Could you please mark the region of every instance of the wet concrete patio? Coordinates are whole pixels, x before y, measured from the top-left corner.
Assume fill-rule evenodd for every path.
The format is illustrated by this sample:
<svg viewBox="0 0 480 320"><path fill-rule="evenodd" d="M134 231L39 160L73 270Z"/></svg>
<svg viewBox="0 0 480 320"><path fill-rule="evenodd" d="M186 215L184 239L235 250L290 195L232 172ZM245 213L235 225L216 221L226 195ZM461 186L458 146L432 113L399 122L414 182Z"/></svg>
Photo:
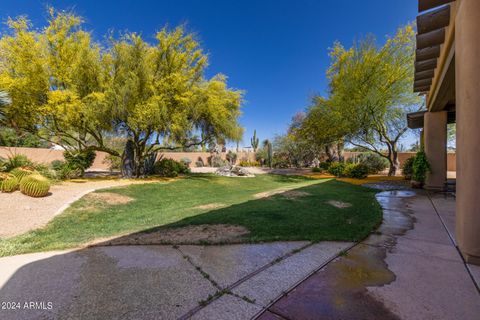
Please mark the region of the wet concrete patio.
<svg viewBox="0 0 480 320"><path fill-rule="evenodd" d="M455 202L453 198L438 194L429 194L423 191L415 193L411 191L388 191L376 195L384 210L384 222L377 232L320 270L272 304L258 319L296 319L475 319L479 319L480 311L480 298L478 287L474 280L478 275L478 266L465 265L455 245L453 235Z"/></svg>
<svg viewBox="0 0 480 320"><path fill-rule="evenodd" d="M473 279L480 276L478 267L465 265L455 246L452 228L454 224L454 198L408 191L384 191L376 196L384 211L384 220L379 229L359 244L344 242L284 242L248 245L202 246L122 246L98 247L72 251L40 253L0 258L0 302L19 302L19 308L0 309L0 319L270 319L477 319L480 312L480 295ZM29 302L38 302L34 307L28 308Z"/></svg>

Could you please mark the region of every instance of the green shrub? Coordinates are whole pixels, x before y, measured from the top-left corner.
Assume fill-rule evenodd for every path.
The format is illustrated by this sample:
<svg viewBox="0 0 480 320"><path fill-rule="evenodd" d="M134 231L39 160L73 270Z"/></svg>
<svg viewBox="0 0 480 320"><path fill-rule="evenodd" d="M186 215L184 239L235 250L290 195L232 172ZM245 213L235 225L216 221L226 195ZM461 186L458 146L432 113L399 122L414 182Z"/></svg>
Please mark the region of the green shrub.
<svg viewBox="0 0 480 320"><path fill-rule="evenodd" d="M190 169L182 163L171 159L164 158L156 162L154 166L154 170L155 174L166 177L175 177L179 175L177 174L185 174L190 172Z"/></svg>
<svg viewBox="0 0 480 320"><path fill-rule="evenodd" d="M324 162L322 162L319 164L319 168L323 170L328 171L329 168L332 162L328 161Z"/></svg>
<svg viewBox="0 0 480 320"><path fill-rule="evenodd" d="M13 175L19 180L19 182L25 177L34 173L35 173L35 169L33 167L27 166L23 166L13 169L10 173Z"/></svg>
<svg viewBox="0 0 480 320"><path fill-rule="evenodd" d="M365 153L362 153L358 155L357 159L357 163L360 163L366 166L367 166L369 175L370 174L375 174L380 172L386 169L389 165L389 163L387 159L375 153L369 152Z"/></svg>
<svg viewBox="0 0 480 320"><path fill-rule="evenodd" d="M413 164L415 160L415 156L413 156L409 158L405 160L405 161L402 165L401 170L402 168L402 174L405 178L406 180L410 180L412 179L413 171Z"/></svg>
<svg viewBox="0 0 480 320"><path fill-rule="evenodd" d="M250 161L246 160L242 160L239 162L239 166L244 167L256 167L260 166L260 163L257 161Z"/></svg>
<svg viewBox="0 0 480 320"><path fill-rule="evenodd" d="M50 187L50 183L48 179L44 177L39 174L32 174L25 177L20 181L20 191L26 195L33 197L43 197L47 195Z"/></svg>
<svg viewBox="0 0 480 320"><path fill-rule="evenodd" d="M346 166L346 164L341 162L331 162L327 171L331 174L337 177L342 177Z"/></svg>
<svg viewBox="0 0 480 320"><path fill-rule="evenodd" d="M226 155L226 158L229 163L233 165L234 165L237 159L237 154L234 152L230 150Z"/></svg>
<svg viewBox="0 0 480 320"><path fill-rule="evenodd" d="M413 162L412 179L412 180L424 183L426 179L426 176L427 172L430 172L430 165L424 151L418 151Z"/></svg>
<svg viewBox="0 0 480 320"><path fill-rule="evenodd" d="M205 165L202 157L198 157L197 161L195 162L195 166L198 167L204 167Z"/></svg>
<svg viewBox="0 0 480 320"><path fill-rule="evenodd" d="M50 167L54 170L57 171L61 169L65 164L65 161L59 160L54 160L50 163Z"/></svg>
<svg viewBox="0 0 480 320"><path fill-rule="evenodd" d="M222 167L227 165L228 163L224 160L222 159L220 155L213 155L210 159L211 166L214 167Z"/></svg>
<svg viewBox="0 0 480 320"><path fill-rule="evenodd" d="M81 175L92 165L95 159L96 155L95 151L90 149L80 151L76 150L68 150L64 152L64 157L67 164L69 168L73 170L77 169L81 171Z"/></svg>
<svg viewBox="0 0 480 320"><path fill-rule="evenodd" d="M55 172L55 178L58 179L64 180L65 179L72 179L80 177L83 173L84 172L80 169L75 167L73 167L68 163L64 161L58 160L54 160L50 165L50 166ZM43 175L51 179L54 179L50 176L43 174L41 171L42 175Z"/></svg>
<svg viewBox="0 0 480 320"><path fill-rule="evenodd" d="M315 173L322 172L322 169L319 167L313 167L312 169L312 173L313 172Z"/></svg>
<svg viewBox="0 0 480 320"><path fill-rule="evenodd" d="M22 154L12 156L7 159L5 163L5 169L6 171L10 171L16 168L23 167L33 166L33 162L26 156Z"/></svg>
<svg viewBox="0 0 480 320"><path fill-rule="evenodd" d="M356 163L358 164L347 164L343 172L343 175L350 178L363 179L367 177L369 172L369 167L364 164L360 163Z"/></svg>
<svg viewBox="0 0 480 320"><path fill-rule="evenodd" d="M121 157L117 156L114 156L109 154L109 155L106 156L102 162L103 164L107 164L108 166L110 171L119 171L121 167Z"/></svg>
<svg viewBox="0 0 480 320"><path fill-rule="evenodd" d="M272 158L272 164L271 162L272 167L277 168L289 168L290 166L290 162L286 154L284 153L275 153ZM268 164L268 159L267 162Z"/></svg>
<svg viewBox="0 0 480 320"><path fill-rule="evenodd" d="M0 172L4 172L7 171L7 160L1 157L0 158Z"/></svg>
<svg viewBox="0 0 480 320"><path fill-rule="evenodd" d="M185 157L180 160L180 161L184 166L189 167L190 167L190 165L192 162L193 161L189 158L187 157Z"/></svg>
<svg viewBox="0 0 480 320"><path fill-rule="evenodd" d="M37 164L35 167L36 172L40 173L42 176L46 177L51 180L57 180L58 178L57 172L55 171L51 165Z"/></svg>
<svg viewBox="0 0 480 320"><path fill-rule="evenodd" d="M3 192L12 192L18 189L19 184L19 180L14 175L7 173L0 173L0 191Z"/></svg>

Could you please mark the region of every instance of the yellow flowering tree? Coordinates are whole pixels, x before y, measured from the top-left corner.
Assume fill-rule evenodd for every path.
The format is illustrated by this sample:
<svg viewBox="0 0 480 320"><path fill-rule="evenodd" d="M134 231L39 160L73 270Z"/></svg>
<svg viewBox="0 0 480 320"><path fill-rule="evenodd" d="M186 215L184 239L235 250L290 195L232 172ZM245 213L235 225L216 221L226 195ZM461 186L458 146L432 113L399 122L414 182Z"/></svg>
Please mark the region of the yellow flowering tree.
<svg viewBox="0 0 480 320"><path fill-rule="evenodd" d="M25 16L8 21L8 31L2 34L0 41L0 88L9 94L12 102L1 109L9 126L34 132L46 140L77 150L94 149L124 158L124 174L128 176L139 176L143 174L145 159L152 156L159 150L173 148L183 148L212 141L239 140L243 132L238 123L243 92L228 88L225 75L217 75L208 80L204 75L208 62L208 58L193 35L188 33L181 26L172 30L163 29L156 34L153 45L135 33L127 34L119 39L111 38L104 47L93 41L91 33L82 29L82 19L74 14L50 9L48 25L42 30L34 30ZM127 144L124 154L108 146L105 137L122 136L126 138ZM201 135L201 141L193 138Z"/></svg>

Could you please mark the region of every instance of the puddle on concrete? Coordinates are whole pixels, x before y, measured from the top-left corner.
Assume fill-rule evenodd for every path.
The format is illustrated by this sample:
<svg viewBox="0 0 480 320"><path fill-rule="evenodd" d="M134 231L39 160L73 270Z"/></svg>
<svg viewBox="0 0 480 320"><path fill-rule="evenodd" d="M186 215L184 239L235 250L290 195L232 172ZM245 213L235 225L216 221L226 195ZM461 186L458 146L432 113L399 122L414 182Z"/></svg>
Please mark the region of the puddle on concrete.
<svg viewBox="0 0 480 320"><path fill-rule="evenodd" d="M400 319L380 301L369 294L368 287L374 287L387 285L395 281L395 274L388 269L385 259L389 251L395 247L397 237L404 234L413 227L415 222L408 205L411 193L401 193L397 194L377 195L377 199L381 202L384 209L384 221L381 227L361 244L357 245L345 255L341 256L310 277L274 304L269 310L286 318L293 319L341 319L345 320L368 319L395 320ZM389 210L390 203L394 210Z"/></svg>

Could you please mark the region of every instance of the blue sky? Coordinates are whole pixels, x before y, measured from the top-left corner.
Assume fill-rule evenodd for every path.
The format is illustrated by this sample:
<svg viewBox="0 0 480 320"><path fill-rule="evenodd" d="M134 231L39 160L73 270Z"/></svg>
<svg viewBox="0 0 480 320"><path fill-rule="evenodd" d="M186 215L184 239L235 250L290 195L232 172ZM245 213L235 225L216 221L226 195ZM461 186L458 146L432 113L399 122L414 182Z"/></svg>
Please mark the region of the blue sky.
<svg viewBox="0 0 480 320"><path fill-rule="evenodd" d="M415 19L417 12L417 0L238 0L133 0L89 0L65 1L1 0L0 17L4 19L26 13L36 26L42 26L45 21L47 4L59 9L72 9L87 20L85 26L99 39L110 30L139 32L148 40L166 24L170 26L186 23L189 30L197 33L202 45L210 56L209 76L222 72L228 76L230 86L246 91L241 123L246 129L243 144L248 145L254 128L261 140L284 132L292 116L306 107L312 95L325 93L327 84L325 72L329 64L328 49L337 40L348 46L357 38L369 33L376 35L379 41L384 41L386 34L393 34L397 28Z"/></svg>

